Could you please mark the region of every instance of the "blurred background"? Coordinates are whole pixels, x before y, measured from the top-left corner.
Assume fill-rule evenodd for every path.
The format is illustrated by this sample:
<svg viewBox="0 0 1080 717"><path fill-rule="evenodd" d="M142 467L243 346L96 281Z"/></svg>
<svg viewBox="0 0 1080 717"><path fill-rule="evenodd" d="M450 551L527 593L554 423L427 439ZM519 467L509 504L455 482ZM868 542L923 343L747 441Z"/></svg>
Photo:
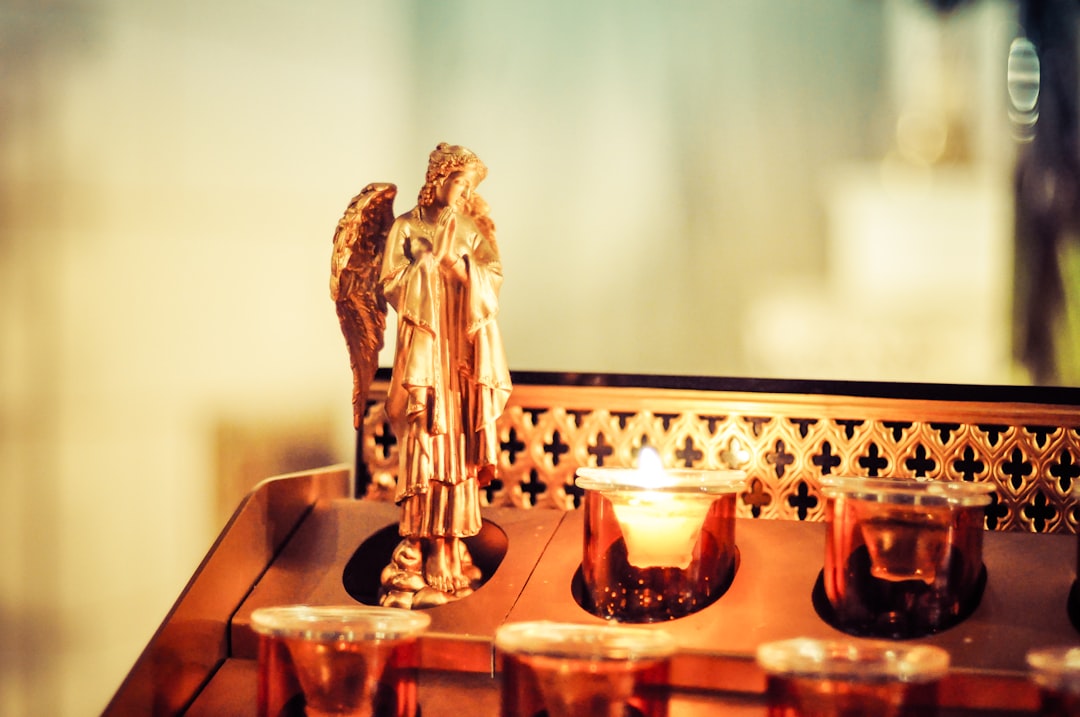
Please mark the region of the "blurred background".
<svg viewBox="0 0 1080 717"><path fill-rule="evenodd" d="M1076 238L1075 2L877 0L680 2L460 0L456 2L1 0L0 25L0 714L83 716L102 710L246 490L269 475L353 460L348 358L328 291L331 237L348 200L371 180L398 183L397 213L412 207L431 150L438 141L465 144L491 169L481 190L494 210L505 271L500 320L512 369L897 381L1077 385Z"/></svg>

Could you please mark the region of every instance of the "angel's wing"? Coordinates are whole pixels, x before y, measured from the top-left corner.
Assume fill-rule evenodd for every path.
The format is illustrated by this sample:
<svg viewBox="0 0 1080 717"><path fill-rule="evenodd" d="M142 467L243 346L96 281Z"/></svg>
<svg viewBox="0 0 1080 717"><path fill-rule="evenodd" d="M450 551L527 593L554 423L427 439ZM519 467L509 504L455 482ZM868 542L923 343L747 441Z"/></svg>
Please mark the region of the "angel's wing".
<svg viewBox="0 0 1080 717"><path fill-rule="evenodd" d="M378 284L381 262L387 234L394 219L392 204L398 190L394 184L372 183L352 199L338 223L334 236L331 266L330 290L348 348L354 381L353 397L354 427L360 429L369 388L377 369L379 352L383 345L386 319L386 303Z"/></svg>

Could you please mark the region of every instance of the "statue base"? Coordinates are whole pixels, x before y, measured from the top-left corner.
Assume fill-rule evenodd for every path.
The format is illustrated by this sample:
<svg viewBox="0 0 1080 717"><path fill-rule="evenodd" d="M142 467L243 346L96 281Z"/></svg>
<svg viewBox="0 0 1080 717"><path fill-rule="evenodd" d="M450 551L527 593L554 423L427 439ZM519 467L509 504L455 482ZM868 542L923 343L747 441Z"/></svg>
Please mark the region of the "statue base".
<svg viewBox="0 0 1080 717"><path fill-rule="evenodd" d="M465 541L457 541L458 559L464 579L468 580L468 584L451 592L441 590L429 585L424 574L424 558L421 546L415 540L402 540L395 549L389 564L383 570L380 577L381 587L378 600L381 606L411 609L421 609L438 606L470 595L483 583L483 573L475 564Z"/></svg>

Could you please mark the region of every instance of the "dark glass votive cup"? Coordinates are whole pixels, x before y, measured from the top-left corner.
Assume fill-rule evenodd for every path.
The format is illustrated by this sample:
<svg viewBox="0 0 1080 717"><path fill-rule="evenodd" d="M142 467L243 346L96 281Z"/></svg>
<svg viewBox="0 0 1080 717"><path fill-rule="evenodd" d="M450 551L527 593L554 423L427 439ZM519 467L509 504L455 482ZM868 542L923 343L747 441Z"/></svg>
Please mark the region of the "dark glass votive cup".
<svg viewBox="0 0 1080 717"><path fill-rule="evenodd" d="M931 634L955 625L977 607L986 579L982 556L985 510L994 487L982 483L827 477L821 480L825 499L826 539L822 580L828 603L828 621L839 629L853 635L905 639Z"/></svg>

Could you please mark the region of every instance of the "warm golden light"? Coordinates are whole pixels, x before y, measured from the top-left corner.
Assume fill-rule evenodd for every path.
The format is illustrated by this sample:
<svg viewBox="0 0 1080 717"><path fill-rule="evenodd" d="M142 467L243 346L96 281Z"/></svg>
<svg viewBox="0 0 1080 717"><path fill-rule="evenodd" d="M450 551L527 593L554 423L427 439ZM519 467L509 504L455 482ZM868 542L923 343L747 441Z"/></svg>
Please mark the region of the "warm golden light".
<svg viewBox="0 0 1080 717"><path fill-rule="evenodd" d="M674 567L685 569L692 562L693 550L712 502L699 494L684 494L664 492L662 488L674 485L671 476L664 471L659 455L654 449L646 447L640 451L636 479L643 490L627 491L608 495L625 540L630 564L638 568L659 567Z"/></svg>

